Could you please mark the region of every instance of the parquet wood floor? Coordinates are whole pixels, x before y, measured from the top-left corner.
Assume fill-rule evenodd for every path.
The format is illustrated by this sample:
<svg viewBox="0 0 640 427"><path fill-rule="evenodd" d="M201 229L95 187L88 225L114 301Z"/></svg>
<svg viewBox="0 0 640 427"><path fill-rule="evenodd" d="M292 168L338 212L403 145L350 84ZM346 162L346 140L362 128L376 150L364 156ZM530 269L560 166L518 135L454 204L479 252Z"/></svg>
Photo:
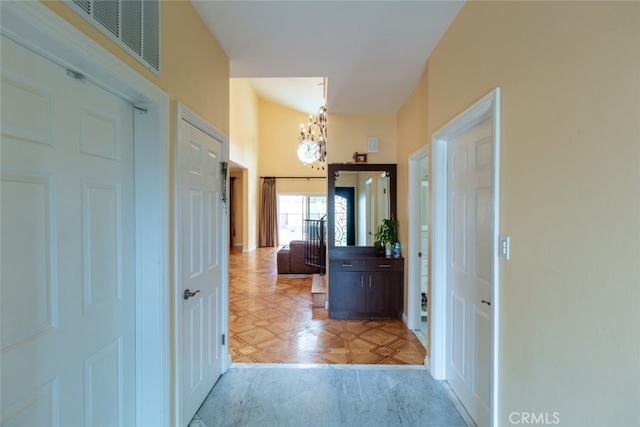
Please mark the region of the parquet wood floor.
<svg viewBox="0 0 640 427"><path fill-rule="evenodd" d="M278 277L276 269L277 248L260 248L248 254L234 248L230 254L229 324L230 336L229 344L233 363L307 363L330 364L413 364L420 365L424 363L425 351L415 335L399 320L345 320L329 319L327 310L323 308L313 308L311 292L311 277Z"/></svg>

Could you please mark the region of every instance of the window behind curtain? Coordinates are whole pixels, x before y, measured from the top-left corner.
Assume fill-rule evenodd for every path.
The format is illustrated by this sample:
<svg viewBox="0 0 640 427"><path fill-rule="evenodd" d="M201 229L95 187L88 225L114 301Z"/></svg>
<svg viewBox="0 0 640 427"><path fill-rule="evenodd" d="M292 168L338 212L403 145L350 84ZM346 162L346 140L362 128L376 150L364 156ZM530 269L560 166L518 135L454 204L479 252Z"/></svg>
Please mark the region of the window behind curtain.
<svg viewBox="0 0 640 427"><path fill-rule="evenodd" d="M303 228L305 219L321 219L326 213L326 196L294 195L278 195L278 201L279 223L279 237L281 245L289 244L290 240L303 240Z"/></svg>

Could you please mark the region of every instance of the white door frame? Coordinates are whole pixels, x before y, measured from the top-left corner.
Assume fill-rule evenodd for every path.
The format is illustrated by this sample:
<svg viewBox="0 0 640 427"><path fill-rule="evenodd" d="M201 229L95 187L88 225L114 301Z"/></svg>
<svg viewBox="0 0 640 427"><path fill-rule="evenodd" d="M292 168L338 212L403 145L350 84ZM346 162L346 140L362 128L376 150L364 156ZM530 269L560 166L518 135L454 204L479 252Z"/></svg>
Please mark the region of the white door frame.
<svg viewBox="0 0 640 427"><path fill-rule="evenodd" d="M175 102L176 114L175 133L174 190L174 267L174 281L173 285L174 305L174 351L173 355L176 368L174 373L175 395L175 425L180 425L182 412L182 402L181 389L182 379L180 375L181 370L176 367L181 366L182 322L182 314L183 302L181 286L181 261L182 257L181 236L181 205L180 201L182 194L180 184L180 163L181 159L179 142L180 124L182 119L222 143L222 162L229 162L229 145L227 136L180 102ZM228 221L228 202L220 205L225 209L223 213L221 246L222 286L222 305L223 309L221 330L226 339L223 349L229 349L228 314L228 286L229 244ZM223 359L221 372L225 373L231 363L231 356L228 352L228 357ZM224 185L229 189L229 173L227 172Z"/></svg>
<svg viewBox="0 0 640 427"><path fill-rule="evenodd" d="M422 195L421 178L421 161L430 154L430 144L426 144L414 152L409 157L409 193L407 203L407 207L409 214L409 232L408 247L403 256L408 260L408 272L407 327L413 330L420 329L421 311L420 285L421 273L421 260L417 259L417 255L421 250L421 243L422 229L421 210L414 208L416 201L421 200ZM425 357L425 364L428 366L429 357Z"/></svg>
<svg viewBox="0 0 640 427"><path fill-rule="evenodd" d="M470 128L487 119L491 120L493 131L493 174L492 178L493 194L492 252L491 339L491 425L497 425L498 416L499 354L498 348L499 342L500 307L499 294L499 270L498 241L499 237L500 163L500 88L496 88L455 118L432 134L432 154L433 210L431 245L432 249L430 330L431 332L430 352L431 359L430 372L435 379L445 380L447 361L447 332L448 311L446 295L447 281L446 272L447 232L447 146L449 141Z"/></svg>
<svg viewBox="0 0 640 427"><path fill-rule="evenodd" d="M86 79L108 90L146 112L134 114L135 230L136 342L136 425L166 426L170 424L171 394L169 331L170 310L169 279L169 220L168 196L169 99L165 93L40 2L3 2L1 4L1 33L40 54L67 68L84 75Z"/></svg>

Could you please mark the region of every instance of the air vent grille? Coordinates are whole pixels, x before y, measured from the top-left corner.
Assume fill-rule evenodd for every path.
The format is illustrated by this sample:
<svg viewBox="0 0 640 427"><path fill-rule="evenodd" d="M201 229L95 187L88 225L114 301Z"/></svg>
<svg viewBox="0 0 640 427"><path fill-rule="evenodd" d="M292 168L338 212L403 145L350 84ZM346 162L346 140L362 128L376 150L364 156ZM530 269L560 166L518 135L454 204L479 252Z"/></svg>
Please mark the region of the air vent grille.
<svg viewBox="0 0 640 427"><path fill-rule="evenodd" d="M159 69L160 65L160 5L159 1L144 1L144 37L143 47L144 45L144 51L143 56L146 61L157 69Z"/></svg>
<svg viewBox="0 0 640 427"><path fill-rule="evenodd" d="M142 4L137 1L124 1L122 4L122 41L141 57L142 53L142 33L140 29L145 29L142 25Z"/></svg>
<svg viewBox="0 0 640 427"><path fill-rule="evenodd" d="M74 0L74 3L86 13L89 14L91 13L91 2L88 0Z"/></svg>
<svg viewBox="0 0 640 427"><path fill-rule="evenodd" d="M119 38L119 25L120 21L119 2L106 0L94 0L93 3L94 19L100 23L108 31L115 36ZM126 1L122 2L126 4Z"/></svg>
<svg viewBox="0 0 640 427"><path fill-rule="evenodd" d="M130 53L140 61L154 71L160 72L160 0L67 0L74 10Z"/></svg>

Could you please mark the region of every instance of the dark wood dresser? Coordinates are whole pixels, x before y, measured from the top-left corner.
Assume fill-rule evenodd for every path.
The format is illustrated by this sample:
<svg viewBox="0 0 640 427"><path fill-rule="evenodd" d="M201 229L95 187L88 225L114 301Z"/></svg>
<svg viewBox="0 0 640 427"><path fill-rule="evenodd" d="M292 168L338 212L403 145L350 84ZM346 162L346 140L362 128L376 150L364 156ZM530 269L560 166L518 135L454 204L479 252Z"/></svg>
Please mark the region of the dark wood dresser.
<svg viewBox="0 0 640 427"><path fill-rule="evenodd" d="M404 258L388 258L377 256L353 254L329 254L329 318L371 319L392 318L401 319L403 307L404 275Z"/></svg>

